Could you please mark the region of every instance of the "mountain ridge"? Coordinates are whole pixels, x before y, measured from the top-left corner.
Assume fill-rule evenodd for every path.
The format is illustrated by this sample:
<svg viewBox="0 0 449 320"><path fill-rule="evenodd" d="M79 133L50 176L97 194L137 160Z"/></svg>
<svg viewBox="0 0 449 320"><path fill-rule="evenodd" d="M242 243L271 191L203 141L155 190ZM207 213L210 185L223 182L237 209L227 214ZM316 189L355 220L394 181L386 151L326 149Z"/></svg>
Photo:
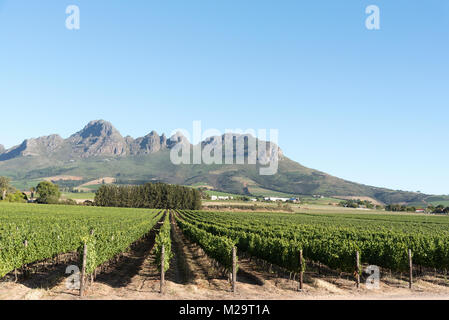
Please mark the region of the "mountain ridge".
<svg viewBox="0 0 449 320"><path fill-rule="evenodd" d="M57 134L24 140L21 144L3 151L0 155L0 161L8 160L23 156L42 156L54 153L64 153L64 155L73 158L85 158L103 156L127 156L146 155L173 148L177 144L182 142L191 145L189 141L179 132L168 138L163 133L161 136L154 130L142 137L134 138L130 136L123 137L120 133L110 122L103 120L95 120L89 122L84 128L66 139ZM202 149L207 145L213 145L218 137L210 137L202 141ZM232 134L236 141L241 141L246 136L237 134ZM226 145L225 137L228 136L225 134L221 136L223 145ZM275 147L273 143L269 142L270 147L267 149L271 150ZM282 150L278 149L282 157Z"/></svg>
<svg viewBox="0 0 449 320"><path fill-rule="evenodd" d="M221 137L224 149L230 146L233 159L242 156L246 160L245 164L214 164L210 165L198 164L188 164L174 165L170 160L170 151L179 143L186 143L190 148L194 147L182 134L178 133L168 138L153 131L143 137L133 138L129 136L123 137L111 123L103 120L95 120L90 122L81 130L64 139L56 134L25 140L19 145L5 150L0 144L0 175L7 175L17 181L24 181L59 175L71 175L94 179L106 176L113 176L122 182L131 182L160 181L188 185L204 184L221 191L250 195L269 190L290 194L336 196L367 196L383 203L410 203L423 202L427 195L419 193L393 190L365 185L338 178L317 170L305 167L285 156L280 147L271 142L261 141L250 135L228 134L208 138L201 142L201 149L213 147ZM276 153L279 154L279 168L277 174L270 176L259 175L260 164L272 160ZM259 153L249 149L249 144L265 143L266 149ZM249 157L257 158L258 164L248 164ZM235 146L241 142L245 148L238 150Z"/></svg>

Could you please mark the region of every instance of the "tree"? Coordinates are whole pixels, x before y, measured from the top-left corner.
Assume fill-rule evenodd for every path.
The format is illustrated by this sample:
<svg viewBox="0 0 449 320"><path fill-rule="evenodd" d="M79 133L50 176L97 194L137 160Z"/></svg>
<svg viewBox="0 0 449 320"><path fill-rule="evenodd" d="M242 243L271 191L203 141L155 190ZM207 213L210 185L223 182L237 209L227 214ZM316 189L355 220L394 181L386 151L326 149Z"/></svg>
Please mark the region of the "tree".
<svg viewBox="0 0 449 320"><path fill-rule="evenodd" d="M36 188L35 187L31 187L30 189L31 195L31 199L30 200L34 198L36 190Z"/></svg>
<svg viewBox="0 0 449 320"><path fill-rule="evenodd" d="M42 181L44 182L39 183L37 187L36 186L36 191L40 197L36 198L38 203L47 204L54 204L59 202L59 199L61 195L60 191L58 186L52 183L47 181Z"/></svg>
<svg viewBox="0 0 449 320"><path fill-rule="evenodd" d="M6 195L7 191L10 187L10 178L6 177L0 177L0 189L2 196L2 200L4 200L6 199Z"/></svg>

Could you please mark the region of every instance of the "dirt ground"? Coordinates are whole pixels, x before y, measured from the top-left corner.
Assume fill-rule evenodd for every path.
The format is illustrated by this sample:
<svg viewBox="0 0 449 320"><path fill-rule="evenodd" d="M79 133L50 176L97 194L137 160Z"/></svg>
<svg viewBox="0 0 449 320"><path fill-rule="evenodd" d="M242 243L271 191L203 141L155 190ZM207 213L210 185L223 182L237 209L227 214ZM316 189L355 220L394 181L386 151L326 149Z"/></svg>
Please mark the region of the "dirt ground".
<svg viewBox="0 0 449 320"><path fill-rule="evenodd" d="M27 280L20 278L14 283L14 276L10 275L0 281L0 300L71 300L75 299L98 300L114 300L118 299L133 300L196 300L200 299L229 300L237 299L246 300L264 299L297 300L315 299L326 300L338 299L342 300L393 299L449 299L449 280L442 275L429 274L417 277L414 282L413 289L409 290L406 275L401 279L399 275L382 275L379 289L369 290L363 282L358 290L352 276L310 267L304 277L304 287L302 292L297 291L298 281L291 279L289 274L271 271L269 266L243 256L239 257L240 268L237 277L237 293L232 293L228 278L215 268L213 262L204 254L200 248L187 240L176 226L172 224L172 246L174 257L166 274L166 294L160 295L160 275L154 263L154 233L138 243L118 261L107 266L87 289L85 297L79 298L79 290L69 290L66 285L68 275L65 274L65 268L72 263L70 255L63 263L35 270Z"/></svg>

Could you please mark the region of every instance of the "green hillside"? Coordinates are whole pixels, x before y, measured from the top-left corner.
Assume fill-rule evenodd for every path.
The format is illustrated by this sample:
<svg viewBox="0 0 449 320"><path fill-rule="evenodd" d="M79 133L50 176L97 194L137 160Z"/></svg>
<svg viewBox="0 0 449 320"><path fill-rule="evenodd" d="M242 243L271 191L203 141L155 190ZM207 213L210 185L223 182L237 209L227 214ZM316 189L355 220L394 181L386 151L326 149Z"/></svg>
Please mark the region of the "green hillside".
<svg viewBox="0 0 449 320"><path fill-rule="evenodd" d="M156 153L145 155L114 157L94 157L71 160L64 159L39 157L22 157L0 162L0 175L5 175L11 177L15 186L26 189L38 182L41 178L61 175L80 176L85 182L103 177L115 177L118 183L127 184L160 181L177 184L196 186L206 184L216 190L233 194L260 195L321 195L329 197L336 196L364 196L371 197L383 203L423 203L427 195L412 192L396 191L368 186L343 180L318 171L307 168L285 157L280 160L278 173L271 176L261 176L257 165L173 165L169 159L170 150L162 150Z"/></svg>

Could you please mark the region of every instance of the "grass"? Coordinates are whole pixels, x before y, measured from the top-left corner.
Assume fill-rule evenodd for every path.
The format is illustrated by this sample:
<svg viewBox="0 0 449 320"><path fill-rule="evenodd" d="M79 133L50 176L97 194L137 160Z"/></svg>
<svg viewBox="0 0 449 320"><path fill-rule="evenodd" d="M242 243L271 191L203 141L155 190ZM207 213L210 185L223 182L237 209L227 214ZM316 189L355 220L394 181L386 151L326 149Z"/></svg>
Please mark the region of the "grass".
<svg viewBox="0 0 449 320"><path fill-rule="evenodd" d="M320 198L306 197L302 198L301 196L301 203L308 204L329 205L327 204L332 203L339 203L344 200L333 198L328 197Z"/></svg>
<svg viewBox="0 0 449 320"><path fill-rule="evenodd" d="M66 199L81 200L94 200L95 195L96 194L91 192L87 193L78 193L62 192L61 196Z"/></svg>
<svg viewBox="0 0 449 320"><path fill-rule="evenodd" d="M446 207L449 206L449 201L431 201L433 202L428 202L434 206L442 205Z"/></svg>
<svg viewBox="0 0 449 320"><path fill-rule="evenodd" d="M19 190L25 191L29 191L31 187L36 187L39 183L43 181L43 179L34 179L30 180L26 180L16 181L12 181L11 184L12 186Z"/></svg>
<svg viewBox="0 0 449 320"><path fill-rule="evenodd" d="M344 214L351 213L364 215L365 214L385 214L386 212L382 210L367 209L347 208L337 206L314 204L301 204L295 207L294 205L295 212L302 213L326 214L332 213L333 214Z"/></svg>
<svg viewBox="0 0 449 320"><path fill-rule="evenodd" d="M413 202L408 204L408 206L414 206L420 208L425 208L429 205L438 206L438 205L449 206L449 196L441 195L443 196L430 196L425 198L425 203L421 202Z"/></svg>
<svg viewBox="0 0 449 320"><path fill-rule="evenodd" d="M191 185L186 185L184 186L191 187L205 187L212 188L212 186L210 186L210 184L206 182L199 182L195 183Z"/></svg>
<svg viewBox="0 0 449 320"><path fill-rule="evenodd" d="M91 190L93 192L97 191L103 184L99 184L95 185L91 185L79 187L76 188L78 189L87 190Z"/></svg>
<svg viewBox="0 0 449 320"><path fill-rule="evenodd" d="M293 194L286 193L270 190L255 186L249 186L248 189L251 194L255 196L274 197L282 197L286 198L295 197L295 195Z"/></svg>
<svg viewBox="0 0 449 320"><path fill-rule="evenodd" d="M248 187L248 188L251 194L252 195L248 195L249 198L258 196L269 197L279 197L290 198L295 196L296 195L279 192L274 191L258 187L252 186ZM245 195L229 193L227 192L223 192L211 190L206 190L208 191L204 191L209 195L222 196L229 196L238 197L245 196Z"/></svg>

